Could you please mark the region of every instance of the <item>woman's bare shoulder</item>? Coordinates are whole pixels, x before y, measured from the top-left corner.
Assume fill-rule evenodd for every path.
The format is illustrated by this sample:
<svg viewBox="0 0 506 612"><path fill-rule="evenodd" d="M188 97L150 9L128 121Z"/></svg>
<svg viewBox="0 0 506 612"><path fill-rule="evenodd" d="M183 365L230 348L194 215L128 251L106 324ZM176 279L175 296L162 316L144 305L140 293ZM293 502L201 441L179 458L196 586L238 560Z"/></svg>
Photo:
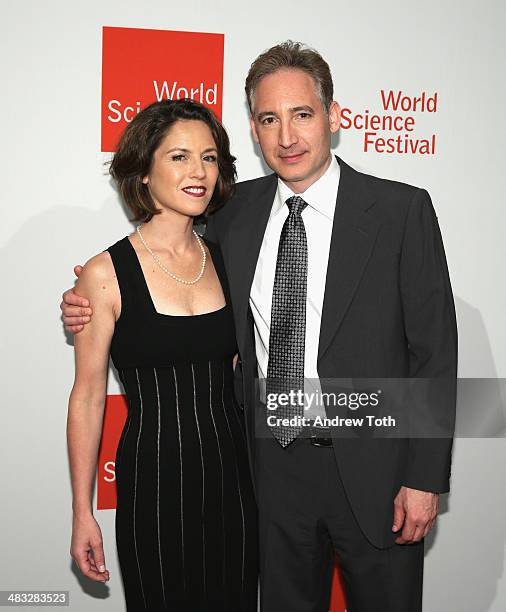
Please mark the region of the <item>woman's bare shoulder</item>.
<svg viewBox="0 0 506 612"><path fill-rule="evenodd" d="M85 291L94 293L101 292L108 290L116 291L118 286L115 269L110 255L106 250L94 256L87 261L79 277L76 287L80 294Z"/></svg>

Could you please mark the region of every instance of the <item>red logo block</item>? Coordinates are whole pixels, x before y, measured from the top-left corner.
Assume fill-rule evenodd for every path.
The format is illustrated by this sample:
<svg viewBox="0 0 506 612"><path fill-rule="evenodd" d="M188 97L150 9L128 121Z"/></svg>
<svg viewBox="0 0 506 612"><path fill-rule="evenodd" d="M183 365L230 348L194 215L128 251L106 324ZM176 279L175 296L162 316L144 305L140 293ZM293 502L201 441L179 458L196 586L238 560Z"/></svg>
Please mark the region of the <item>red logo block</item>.
<svg viewBox="0 0 506 612"><path fill-rule="evenodd" d="M206 105L221 119L222 108L223 58L224 34L216 34L108 27L103 27L102 69L102 117L101 152L111 152L116 150L119 138L125 127L141 109L153 102L168 99L192 98Z"/></svg>

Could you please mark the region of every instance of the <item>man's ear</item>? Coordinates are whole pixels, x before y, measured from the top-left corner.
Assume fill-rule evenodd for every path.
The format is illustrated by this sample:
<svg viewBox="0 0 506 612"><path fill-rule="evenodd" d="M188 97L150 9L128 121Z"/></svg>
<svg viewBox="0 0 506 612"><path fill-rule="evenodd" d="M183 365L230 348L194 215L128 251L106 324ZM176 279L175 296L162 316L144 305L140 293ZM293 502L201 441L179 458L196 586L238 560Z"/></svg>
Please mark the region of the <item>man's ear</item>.
<svg viewBox="0 0 506 612"><path fill-rule="evenodd" d="M254 141L258 144L259 142L259 140L256 128L255 122L253 116L250 115L250 126Z"/></svg>
<svg viewBox="0 0 506 612"><path fill-rule="evenodd" d="M336 101L332 101L329 107L328 115L329 117L329 128L332 133L336 133L341 125L341 107Z"/></svg>

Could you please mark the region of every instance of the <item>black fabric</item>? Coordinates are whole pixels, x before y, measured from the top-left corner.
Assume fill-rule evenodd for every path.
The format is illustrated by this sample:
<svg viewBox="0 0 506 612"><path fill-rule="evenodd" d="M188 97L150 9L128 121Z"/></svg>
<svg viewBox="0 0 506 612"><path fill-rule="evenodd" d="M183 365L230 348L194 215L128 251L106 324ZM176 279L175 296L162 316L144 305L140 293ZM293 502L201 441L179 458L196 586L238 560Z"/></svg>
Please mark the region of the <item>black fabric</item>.
<svg viewBox="0 0 506 612"><path fill-rule="evenodd" d="M207 241L217 273L220 279L227 304L224 308L206 315L197 315L193 317L169 315L157 313L151 297L136 253L129 239L126 237L108 249L114 263L121 293L121 312L116 324L111 346L111 357L116 368L139 367L146 365L183 362L194 360L220 359L231 354L236 348L235 330L232 316L228 286L219 247Z"/></svg>
<svg viewBox="0 0 506 612"><path fill-rule="evenodd" d="M248 463L242 414L234 398L232 358L237 351L234 326L225 274L219 248L206 240L227 301L226 307L210 313L193 316L160 315L155 310L137 255L126 237L108 249L115 268L121 292L122 306L112 341L111 356L124 385L128 400L128 417L119 442L116 459L117 504L116 517L116 539L128 611L256 611L257 593L257 538L256 509Z"/></svg>
<svg viewBox="0 0 506 612"><path fill-rule="evenodd" d="M257 489L259 497L259 516L261 579L261 612L329 612L331 579L335 560L337 556L344 587L347 612L421 612L424 557L424 542L381 549L374 546L365 537L354 516L345 492L332 448L311 446L309 439L299 438L283 450L273 438L259 440L257 447Z"/></svg>
<svg viewBox="0 0 506 612"><path fill-rule="evenodd" d="M278 611L318 610L326 604L330 582L329 560L334 547L340 554L351 612L419 610L423 545L397 545L392 531L394 498L402 486L441 493L449 491L452 439L412 439L334 438L332 448L317 448L300 438L284 449L272 438L256 436L258 408L257 369L253 322L248 300L262 241L277 187L276 174L238 184L234 198L210 219L205 235L220 245L230 285L241 363L244 412L248 438L250 464L256 476L256 492L260 517L262 612ZM444 250L436 216L429 194L423 189L357 172L338 157L340 177L330 248L319 340L317 367L319 378L444 378L456 390L457 334L454 304ZM450 392L441 403L445 423L455 415L455 393ZM414 601L405 607L375 606L374 601L385 602L400 588L404 593L397 601ZM315 519L325 506L325 515L336 514L340 520L326 522L323 530ZM330 462L321 466L297 451L303 446L318 461ZM324 468L325 487L315 490L313 483L318 483ZM371 579L364 582L354 578L361 570ZM311 589L308 607L301 607ZM374 580L374 567L382 568ZM337 463L331 472L331 458ZM369 546L370 555L361 554Z"/></svg>
<svg viewBox="0 0 506 612"><path fill-rule="evenodd" d="M444 250L436 215L428 192L418 187L359 173L338 157L340 179L333 225L320 330L317 367L319 378L445 378L453 390L440 404L448 423L455 414L457 355L457 334L454 304ZM347 494L357 520L370 542L379 547L392 546L396 536L390 531L393 515L393 499L401 486L442 493L449 491L452 439L341 439L333 447ZM249 296L257 261L277 186L277 175L271 175L238 184L233 199L211 217L205 235L220 245L229 282L242 366L243 397L251 467L255 462L255 436L258 394L255 382L257 371L253 324L249 306Z"/></svg>

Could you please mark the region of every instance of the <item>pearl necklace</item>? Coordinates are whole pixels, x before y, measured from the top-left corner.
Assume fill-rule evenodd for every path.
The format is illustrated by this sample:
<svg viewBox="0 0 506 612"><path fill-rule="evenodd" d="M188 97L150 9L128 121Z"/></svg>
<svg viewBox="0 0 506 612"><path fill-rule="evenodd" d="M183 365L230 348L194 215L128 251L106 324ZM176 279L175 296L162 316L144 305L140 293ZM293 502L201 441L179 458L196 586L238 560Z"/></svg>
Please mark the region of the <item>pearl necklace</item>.
<svg viewBox="0 0 506 612"><path fill-rule="evenodd" d="M158 266L168 275L178 282L188 285L192 285L198 282L204 274L206 262L206 252L200 238L194 229L192 231L197 241L202 253L202 263L200 272L195 279L188 281L177 276L168 270L156 255L149 247L146 243L140 231L141 226L137 226L137 232L142 243L146 249L150 254Z"/></svg>

